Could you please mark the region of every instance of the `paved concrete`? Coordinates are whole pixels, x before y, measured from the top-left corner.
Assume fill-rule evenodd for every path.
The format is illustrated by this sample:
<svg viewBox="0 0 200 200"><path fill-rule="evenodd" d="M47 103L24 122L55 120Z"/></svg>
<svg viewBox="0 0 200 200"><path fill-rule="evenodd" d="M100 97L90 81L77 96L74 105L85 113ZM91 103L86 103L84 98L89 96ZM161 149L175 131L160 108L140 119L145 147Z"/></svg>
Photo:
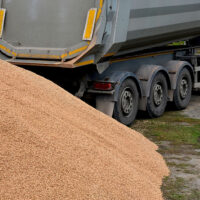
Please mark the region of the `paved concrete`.
<svg viewBox="0 0 200 200"><path fill-rule="evenodd" d="M183 113L184 114L188 116L189 117L193 118L200 119L200 92L196 92L192 97L191 103L190 104L187 109L184 110Z"/></svg>

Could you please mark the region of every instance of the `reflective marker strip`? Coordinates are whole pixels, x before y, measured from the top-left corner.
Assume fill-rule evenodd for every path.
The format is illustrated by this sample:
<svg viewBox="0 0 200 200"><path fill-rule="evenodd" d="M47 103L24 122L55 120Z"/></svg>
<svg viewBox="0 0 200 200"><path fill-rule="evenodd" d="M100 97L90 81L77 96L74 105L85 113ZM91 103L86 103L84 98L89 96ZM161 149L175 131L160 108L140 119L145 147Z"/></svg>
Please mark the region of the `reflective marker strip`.
<svg viewBox="0 0 200 200"><path fill-rule="evenodd" d="M77 67L93 64L94 62L94 60L89 60L87 61L80 62L74 65L76 66Z"/></svg>
<svg viewBox="0 0 200 200"><path fill-rule="evenodd" d="M6 9L0 9L0 38L2 38L3 30L4 26L4 22L5 18Z"/></svg>
<svg viewBox="0 0 200 200"><path fill-rule="evenodd" d="M102 11L104 0L100 0L99 4L99 8L97 13L96 22L96 24L99 19Z"/></svg>
<svg viewBox="0 0 200 200"><path fill-rule="evenodd" d="M97 9L95 8L93 8L89 10L87 17L87 21L84 32L83 36L83 40L85 40L90 41L92 38L95 24L97 12Z"/></svg>
<svg viewBox="0 0 200 200"><path fill-rule="evenodd" d="M89 46L84 46L78 49L76 49L70 52L69 53L70 56L74 54L78 53L87 49L88 47Z"/></svg>

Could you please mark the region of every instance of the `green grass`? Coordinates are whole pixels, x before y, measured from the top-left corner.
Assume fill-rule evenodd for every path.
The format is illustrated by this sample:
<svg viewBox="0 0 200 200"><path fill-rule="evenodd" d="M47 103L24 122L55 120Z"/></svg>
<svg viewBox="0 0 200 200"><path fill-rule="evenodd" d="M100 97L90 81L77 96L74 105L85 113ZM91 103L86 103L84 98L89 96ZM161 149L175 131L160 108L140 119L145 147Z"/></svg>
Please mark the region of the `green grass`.
<svg viewBox="0 0 200 200"><path fill-rule="evenodd" d="M195 145L199 147L200 145L200 120L187 118L179 113L181 112L167 112L163 117L155 119L143 120L138 120L133 127L135 129L142 132L145 136L152 138L157 141L169 141L174 143L175 144L186 144Z"/></svg>
<svg viewBox="0 0 200 200"><path fill-rule="evenodd" d="M175 180L168 177L166 179L165 177L164 183L162 187L162 189L164 197L167 197L168 200L185 200L184 197L185 196L182 192L183 189L186 189L185 184L185 182L183 178L176 178Z"/></svg>
<svg viewBox="0 0 200 200"><path fill-rule="evenodd" d="M187 184L183 178L178 178L174 179L170 178L165 178L164 183L162 187L164 197L167 197L167 200L200 200L200 191L196 189L188 192L186 192L188 188L187 188L186 184ZM186 190L185 191L185 192L182 191Z"/></svg>
<svg viewBox="0 0 200 200"><path fill-rule="evenodd" d="M184 163L168 162L167 161L167 165L171 167L174 167L182 169L187 169L189 166L190 168L193 167L194 168L196 166Z"/></svg>

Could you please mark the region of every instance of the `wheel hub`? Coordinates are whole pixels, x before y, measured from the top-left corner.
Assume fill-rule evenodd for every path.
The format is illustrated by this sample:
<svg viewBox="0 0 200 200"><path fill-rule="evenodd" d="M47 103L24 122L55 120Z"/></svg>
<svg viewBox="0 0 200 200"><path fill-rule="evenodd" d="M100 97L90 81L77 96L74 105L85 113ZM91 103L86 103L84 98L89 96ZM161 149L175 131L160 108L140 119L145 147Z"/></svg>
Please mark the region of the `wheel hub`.
<svg viewBox="0 0 200 200"><path fill-rule="evenodd" d="M122 94L121 106L122 108L123 113L127 116L128 115L132 112L133 108L133 97L131 92L127 87Z"/></svg>
<svg viewBox="0 0 200 200"><path fill-rule="evenodd" d="M163 89L161 85L159 84L155 84L154 89L154 102L156 106L160 106L163 100L164 95L163 94Z"/></svg>
<svg viewBox="0 0 200 200"><path fill-rule="evenodd" d="M185 78L183 79L182 80L180 86L180 95L182 99L185 99L187 96L189 88L188 82Z"/></svg>

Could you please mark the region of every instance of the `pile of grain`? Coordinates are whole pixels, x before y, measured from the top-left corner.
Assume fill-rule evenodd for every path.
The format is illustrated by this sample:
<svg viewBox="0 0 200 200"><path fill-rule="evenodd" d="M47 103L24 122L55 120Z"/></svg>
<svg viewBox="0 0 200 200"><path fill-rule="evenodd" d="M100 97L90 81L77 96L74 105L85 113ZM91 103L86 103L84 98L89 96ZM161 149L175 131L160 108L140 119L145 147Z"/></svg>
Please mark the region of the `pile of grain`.
<svg viewBox="0 0 200 200"><path fill-rule="evenodd" d="M0 68L0 199L4 200L11 199L15 200L18 199L57 199L62 200L66 199L73 200L82 199L87 200L97 199L101 200L105 199L128 200L159 200L163 198L160 189L163 176L168 175L168 170L161 156L156 152L157 146L150 142L140 134L131 130L92 108L49 81L32 73L16 67L1 61Z"/></svg>

